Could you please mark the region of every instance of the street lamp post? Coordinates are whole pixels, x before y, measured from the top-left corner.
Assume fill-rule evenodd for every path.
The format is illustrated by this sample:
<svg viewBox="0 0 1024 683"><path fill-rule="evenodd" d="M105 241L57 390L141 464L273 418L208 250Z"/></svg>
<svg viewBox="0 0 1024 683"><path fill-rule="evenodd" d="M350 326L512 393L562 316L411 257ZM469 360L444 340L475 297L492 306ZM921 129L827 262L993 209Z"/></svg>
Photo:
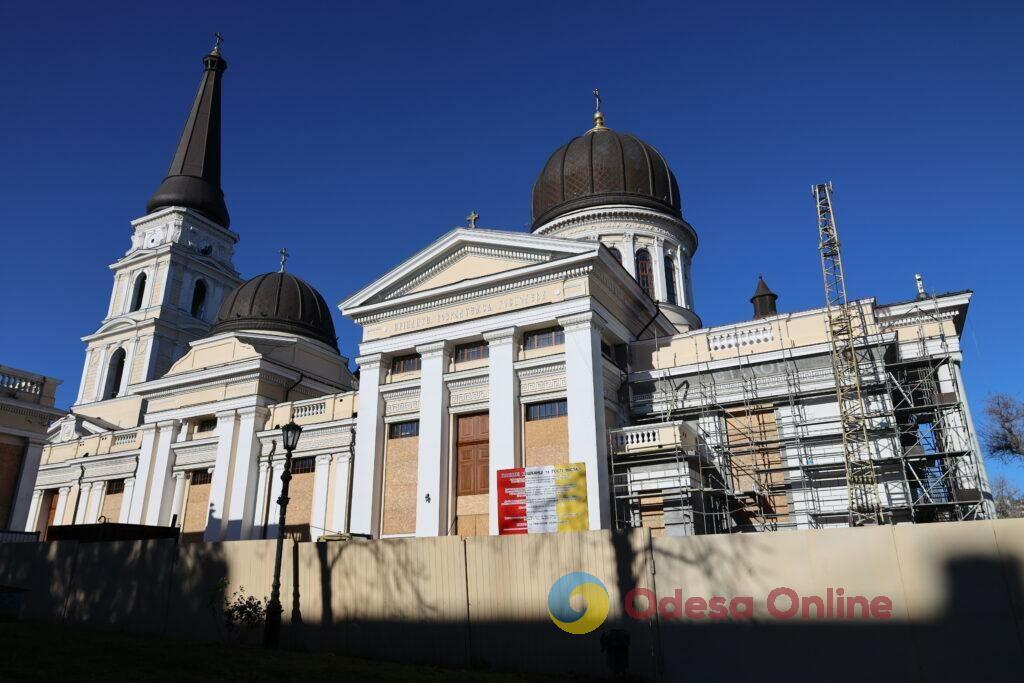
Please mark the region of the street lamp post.
<svg viewBox="0 0 1024 683"><path fill-rule="evenodd" d="M278 499L280 511L271 597L267 605L264 640L265 648L277 648L279 644L281 617L283 610L280 600L280 581L284 535L290 481L292 477L291 473L292 453L296 447L303 428L292 421L282 427L282 439L285 452L285 462L281 478L282 484L281 493Z"/></svg>

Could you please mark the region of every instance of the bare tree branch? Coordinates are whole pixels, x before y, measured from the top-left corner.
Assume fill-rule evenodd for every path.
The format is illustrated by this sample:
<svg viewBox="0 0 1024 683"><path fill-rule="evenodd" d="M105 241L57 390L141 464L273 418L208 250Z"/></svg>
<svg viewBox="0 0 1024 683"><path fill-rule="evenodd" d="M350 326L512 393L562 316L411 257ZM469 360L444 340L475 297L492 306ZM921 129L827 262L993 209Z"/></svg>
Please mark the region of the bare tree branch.
<svg viewBox="0 0 1024 683"><path fill-rule="evenodd" d="M1019 490L1015 487L1003 476L999 476L992 483L992 493L998 518L1017 518L1024 517L1024 499Z"/></svg>
<svg viewBox="0 0 1024 683"><path fill-rule="evenodd" d="M990 455L1005 461L1024 462L1024 403L1006 394L993 394L987 401L985 407L987 422L982 431L984 443Z"/></svg>

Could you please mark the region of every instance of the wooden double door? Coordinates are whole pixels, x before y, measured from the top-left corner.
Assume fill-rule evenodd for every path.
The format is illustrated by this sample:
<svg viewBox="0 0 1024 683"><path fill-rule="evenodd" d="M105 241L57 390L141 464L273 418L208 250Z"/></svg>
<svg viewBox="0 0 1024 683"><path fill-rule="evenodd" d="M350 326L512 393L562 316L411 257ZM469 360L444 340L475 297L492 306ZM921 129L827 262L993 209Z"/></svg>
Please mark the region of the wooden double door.
<svg viewBox="0 0 1024 683"><path fill-rule="evenodd" d="M459 416L456 420L456 511L457 533L461 536L484 535L488 534L489 454L489 415L485 413Z"/></svg>

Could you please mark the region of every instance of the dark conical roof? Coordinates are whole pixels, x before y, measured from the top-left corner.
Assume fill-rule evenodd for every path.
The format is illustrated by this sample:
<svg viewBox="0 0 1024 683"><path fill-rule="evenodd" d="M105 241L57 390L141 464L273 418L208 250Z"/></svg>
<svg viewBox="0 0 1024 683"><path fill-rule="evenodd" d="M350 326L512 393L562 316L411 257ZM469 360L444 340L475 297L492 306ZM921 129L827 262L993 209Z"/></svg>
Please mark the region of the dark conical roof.
<svg viewBox="0 0 1024 683"><path fill-rule="evenodd" d="M264 331L279 331L303 336L323 342L337 351L337 340L330 309L321 294L308 283L287 272L275 272L257 276L243 283L224 298L210 335L231 331L251 330Z"/></svg>
<svg viewBox="0 0 1024 683"><path fill-rule="evenodd" d="M166 177L147 203L147 213L171 206L181 206L195 210L226 228L231 224L220 183L221 177L221 80L227 64L217 48L203 58L204 69L200 85Z"/></svg>
<svg viewBox="0 0 1024 683"><path fill-rule="evenodd" d="M625 204L654 209L681 218L681 205L677 180L662 155L649 145L632 135L617 132L604 126L602 117L596 126L585 134L574 138L553 153L542 170L533 188L532 203L533 230L557 217L575 210L609 204Z"/></svg>
<svg viewBox="0 0 1024 683"><path fill-rule="evenodd" d="M758 319L771 316L777 314L776 303L778 296L768 286L764 280L763 277L759 276L758 284L754 293L750 300L754 307L754 318Z"/></svg>

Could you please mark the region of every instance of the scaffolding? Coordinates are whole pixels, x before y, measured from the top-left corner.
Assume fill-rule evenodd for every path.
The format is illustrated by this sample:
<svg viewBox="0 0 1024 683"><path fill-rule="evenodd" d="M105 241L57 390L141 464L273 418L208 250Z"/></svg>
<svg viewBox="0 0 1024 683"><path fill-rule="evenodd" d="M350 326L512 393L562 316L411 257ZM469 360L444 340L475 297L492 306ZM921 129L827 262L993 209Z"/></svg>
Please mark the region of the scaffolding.
<svg viewBox="0 0 1024 683"><path fill-rule="evenodd" d="M619 528L651 526L670 534L712 534L863 525L879 522L932 522L987 518L984 475L961 387L956 354L951 353L937 297L920 296L910 313L900 315L917 321L912 341L878 327L870 333L865 317L866 302L845 302L845 294L825 310L830 339L828 356L796 355L792 346L782 345L781 360L760 364L737 345L734 360L713 362L694 333L693 363L674 376L655 359L651 395L637 395L635 386L627 392L633 424L610 435L609 449L615 525ZM766 320L777 339L792 338L784 317ZM832 405L832 411L809 412L810 405ZM830 186L817 186L827 200ZM905 338L914 328L901 326ZM838 244L832 220L831 239Z"/></svg>

